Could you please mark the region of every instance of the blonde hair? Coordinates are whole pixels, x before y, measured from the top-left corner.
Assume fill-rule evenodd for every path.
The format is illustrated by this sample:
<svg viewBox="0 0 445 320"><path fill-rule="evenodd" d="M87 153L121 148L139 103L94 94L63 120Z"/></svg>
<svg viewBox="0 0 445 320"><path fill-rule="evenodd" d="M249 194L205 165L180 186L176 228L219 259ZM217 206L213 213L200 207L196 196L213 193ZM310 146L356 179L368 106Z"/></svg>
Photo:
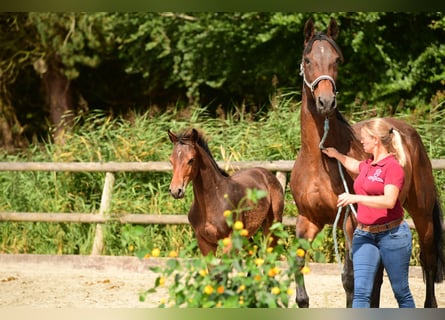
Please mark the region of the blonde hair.
<svg viewBox="0 0 445 320"><path fill-rule="evenodd" d="M406 162L406 158L405 153L403 148L402 135L399 131L391 126L385 119L381 118L375 118L365 121L362 128L371 136L378 138L387 151L394 154L401 166L405 166Z"/></svg>

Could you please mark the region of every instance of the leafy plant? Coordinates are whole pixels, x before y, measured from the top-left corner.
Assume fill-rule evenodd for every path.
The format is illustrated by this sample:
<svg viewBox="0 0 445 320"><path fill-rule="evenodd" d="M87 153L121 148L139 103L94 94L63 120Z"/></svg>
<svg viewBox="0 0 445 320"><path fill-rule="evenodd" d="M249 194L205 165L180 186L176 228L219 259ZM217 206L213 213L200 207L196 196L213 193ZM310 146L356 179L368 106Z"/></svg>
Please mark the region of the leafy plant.
<svg viewBox="0 0 445 320"><path fill-rule="evenodd" d="M289 306L289 298L293 293L293 283L300 280L302 274L309 272L305 259L306 251L310 249L310 244L304 240L296 240L289 246L285 245L289 235L282 224L278 222L271 227L271 234L278 238L277 246L271 247L271 237L256 233L250 241L247 232L241 221L237 220L237 215L247 208L241 203L237 210L225 212L227 224L232 230L230 236L220 240L218 244L217 256L212 253L202 258L181 260L175 257L168 260L165 266L158 266L149 268L158 274L153 287L140 295L142 302L148 294L156 294L158 289L168 285L169 298L160 302L160 307L234 307L238 308L263 307L273 308ZM260 198L266 196L261 191L253 189L248 191L244 203L256 203Z"/></svg>

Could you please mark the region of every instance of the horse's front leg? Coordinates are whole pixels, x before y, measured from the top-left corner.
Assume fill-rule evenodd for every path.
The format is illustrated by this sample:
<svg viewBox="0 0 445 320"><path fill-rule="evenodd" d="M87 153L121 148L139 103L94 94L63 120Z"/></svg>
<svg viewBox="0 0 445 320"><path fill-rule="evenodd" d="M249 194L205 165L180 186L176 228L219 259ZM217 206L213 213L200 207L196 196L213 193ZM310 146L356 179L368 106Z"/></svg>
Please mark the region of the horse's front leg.
<svg viewBox="0 0 445 320"><path fill-rule="evenodd" d="M353 265L349 249L347 248L345 252L345 256L343 270L341 277L344 290L345 290L346 296L346 305L347 309L352 307L352 303L354 292L354 280Z"/></svg>
<svg viewBox="0 0 445 320"><path fill-rule="evenodd" d="M302 238L307 239L311 242L313 240L320 230L321 229L306 218L301 214L297 216L296 223L296 238ZM299 272L295 275L296 285L296 302L299 308L309 308L309 297L306 290L304 280L304 275ZM303 267L305 263L305 256L303 257L297 257L297 263Z"/></svg>
<svg viewBox="0 0 445 320"><path fill-rule="evenodd" d="M308 295L306 291L304 280L304 276L301 272L297 271L295 275L296 287L296 300L295 300L299 308L309 308L309 299ZM301 266L300 270L304 265L305 261L305 257L297 257L297 263Z"/></svg>

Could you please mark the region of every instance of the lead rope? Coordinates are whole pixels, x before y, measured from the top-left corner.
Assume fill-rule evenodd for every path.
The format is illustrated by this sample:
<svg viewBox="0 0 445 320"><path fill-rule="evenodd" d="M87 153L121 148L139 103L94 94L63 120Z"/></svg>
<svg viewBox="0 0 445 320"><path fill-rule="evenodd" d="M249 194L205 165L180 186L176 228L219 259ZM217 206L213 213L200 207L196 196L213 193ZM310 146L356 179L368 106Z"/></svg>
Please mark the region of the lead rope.
<svg viewBox="0 0 445 320"><path fill-rule="evenodd" d="M333 226L333 232L334 246L336 258L338 263L341 269L341 261L338 248L337 235L336 233L338 222L340 218L343 207L339 207L337 213ZM351 209L354 214L356 218L357 215L356 210L352 204L349 204L346 208L345 214L345 218L343 224L343 230L346 240L351 248L351 243L346 231L346 223L348 215ZM324 133L319 145L319 147L321 150L325 149L324 144L325 140L326 140L329 129L329 119L325 117L324 126ZM338 167L344 188L346 193L350 193L344 175L343 168L340 161L337 160ZM351 256L351 250L350 253Z"/></svg>

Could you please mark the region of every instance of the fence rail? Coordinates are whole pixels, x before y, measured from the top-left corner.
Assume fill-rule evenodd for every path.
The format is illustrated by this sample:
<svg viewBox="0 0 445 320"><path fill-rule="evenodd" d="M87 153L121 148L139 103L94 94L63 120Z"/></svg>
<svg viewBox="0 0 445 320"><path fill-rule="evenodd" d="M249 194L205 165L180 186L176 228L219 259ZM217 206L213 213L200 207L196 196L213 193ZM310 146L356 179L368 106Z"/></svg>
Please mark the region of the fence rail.
<svg viewBox="0 0 445 320"><path fill-rule="evenodd" d="M161 161L153 161L151 162L0 162L0 171L21 171L86 172L105 172L105 176L99 213L48 213L26 212L0 212L0 222L8 221L23 222L81 223L96 223L96 233L92 253L96 255L101 253L103 246L102 224L112 222L136 224L189 224L186 214L124 214L108 213L111 201L114 184L114 173L119 172L167 172L172 170L170 163ZM217 161L218 165L228 171L235 171L255 167L263 167L275 173L284 189L286 185L286 173L291 172L294 160L278 160L276 161L247 161L227 162ZM445 159L432 159L431 163L434 170L445 170ZM283 217L283 224L289 226L295 225L295 217ZM414 228L412 221L408 221L410 227Z"/></svg>
<svg viewBox="0 0 445 320"><path fill-rule="evenodd" d="M0 171L54 171L58 172L62 171L71 172L146 172L150 171L165 172L173 170L170 163L165 161L150 161L148 162L0 162ZM241 161L231 162L217 161L219 166L227 170L237 170L254 167L263 167L271 171L291 172L295 160L277 160L275 161ZM445 170L445 159L432 159L431 163L434 170Z"/></svg>

